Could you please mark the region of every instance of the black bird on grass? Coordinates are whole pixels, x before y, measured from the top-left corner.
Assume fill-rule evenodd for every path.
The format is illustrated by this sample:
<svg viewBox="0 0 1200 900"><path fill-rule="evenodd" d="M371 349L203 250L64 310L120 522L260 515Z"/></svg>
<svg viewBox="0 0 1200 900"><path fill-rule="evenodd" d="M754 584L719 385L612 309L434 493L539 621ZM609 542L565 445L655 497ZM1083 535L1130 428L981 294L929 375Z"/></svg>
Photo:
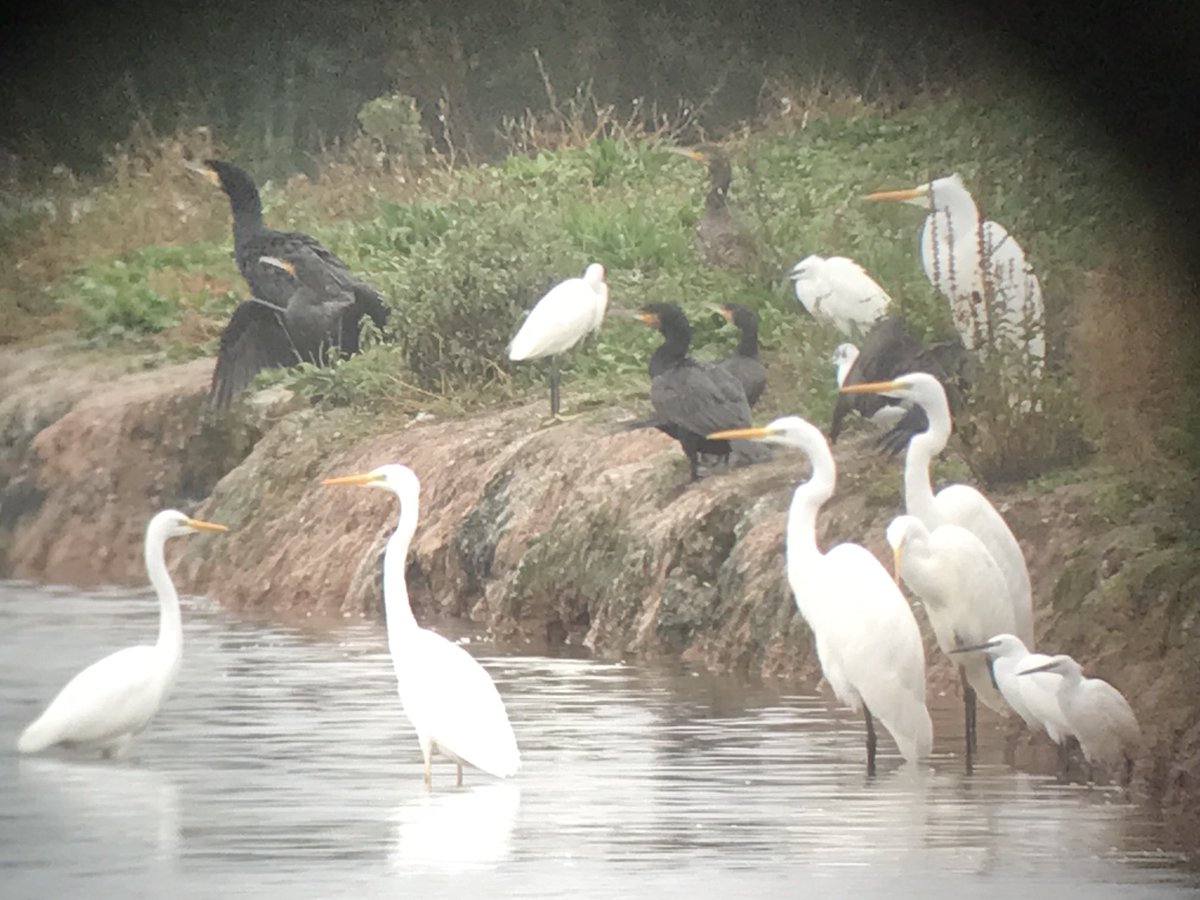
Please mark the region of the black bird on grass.
<svg viewBox="0 0 1200 900"><path fill-rule="evenodd" d="M866 335L861 349L840 378L839 387L889 380L910 372L924 372L934 375L946 386L952 409L960 407L967 353L960 338L927 345L913 336L899 316L891 315L880 319ZM854 412L888 429L880 439L880 446L893 454L906 447L910 437L928 428L928 421L920 407L900 408L899 401L879 395L839 393L833 411L829 434L831 444L837 441L848 413ZM835 360L847 358L854 345L839 345Z"/></svg>
<svg viewBox="0 0 1200 900"><path fill-rule="evenodd" d="M256 297L244 302L235 309L221 336L210 392L210 403L219 408L227 408L234 396L248 386L257 372L268 368L293 366L306 362L323 365L342 347L342 330L346 325L346 314L356 303L354 294L339 283L316 253L308 248L299 248L289 259L267 256L260 257L258 264L278 270L291 284L291 292L283 306Z"/></svg>
<svg viewBox="0 0 1200 900"><path fill-rule="evenodd" d="M314 238L301 232L282 232L267 227L263 221L260 194L251 176L237 165L221 160L209 159L199 165L188 163L188 167L222 189L229 198L233 221L234 254L239 270L245 279L254 298L286 308L296 287L290 275L273 266L262 262L263 257L289 260L302 250L312 253L337 287L352 294L355 302L342 313L337 347L343 355L351 355L359 351L360 319L368 315L380 328L387 322L388 311L378 291L354 276L343 261Z"/></svg>
<svg viewBox="0 0 1200 900"><path fill-rule="evenodd" d="M727 459L732 449L726 440L711 441L705 436L711 432L749 426L750 408L742 385L734 375L717 363L701 362L688 357L691 334L690 323L677 304L655 303L645 307L636 315L640 321L660 331L664 339L650 359L649 368L651 379L650 395L655 415L650 423L679 442L688 460L692 482L699 479L699 453L713 454Z"/></svg>
<svg viewBox="0 0 1200 900"><path fill-rule="evenodd" d="M697 240L707 262L712 266L744 268L754 257L753 245L738 223L729 204L728 195L732 180L732 168L728 158L718 146L705 144L691 148L667 147L669 151L706 165L709 173L709 189L705 199L705 208L696 226Z"/></svg>
<svg viewBox="0 0 1200 900"><path fill-rule="evenodd" d="M718 306L718 310L725 319L738 328L740 334L739 341L733 353L720 361L720 365L732 373L740 381L750 406L754 407L766 387L766 370L758 355L758 317L754 310L742 303L723 303Z"/></svg>

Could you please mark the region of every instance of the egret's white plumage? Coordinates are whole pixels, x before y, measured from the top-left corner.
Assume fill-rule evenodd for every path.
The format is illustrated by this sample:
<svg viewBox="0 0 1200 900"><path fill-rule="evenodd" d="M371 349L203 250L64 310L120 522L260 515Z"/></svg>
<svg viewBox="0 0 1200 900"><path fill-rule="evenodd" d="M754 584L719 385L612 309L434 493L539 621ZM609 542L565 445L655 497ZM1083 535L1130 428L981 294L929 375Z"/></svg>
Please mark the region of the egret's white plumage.
<svg viewBox="0 0 1200 900"><path fill-rule="evenodd" d="M796 298L813 317L832 323L842 333L852 337L865 332L886 313L891 301L890 296L854 261L844 257L823 257L814 254L801 259L791 269L789 275Z"/></svg>
<svg viewBox="0 0 1200 900"><path fill-rule="evenodd" d="M1044 358L1043 303L1041 286L1017 241L999 223L981 219L974 200L956 173L910 189L878 192L867 196L873 200L900 200L923 208L929 212L921 228L920 245L922 267L931 283L948 299L956 325L968 349L984 349L1002 341L1025 349L1038 363ZM998 315L989 317L982 302L989 297Z"/></svg>
<svg viewBox="0 0 1200 900"><path fill-rule="evenodd" d="M1057 695L1063 713L1072 732L1077 738L1088 763L1118 765L1124 762L1128 770L1141 741L1140 727L1129 703L1117 689L1102 679L1085 677L1079 664L1070 656L1061 653L1039 666L1019 670L1017 675L1027 678L1041 672L1056 672L1062 676Z"/></svg>
<svg viewBox="0 0 1200 900"><path fill-rule="evenodd" d="M931 484L929 463L947 446L952 426L948 402L942 384L932 375L917 372L901 376L891 381L858 384L842 388L845 393L879 393L920 405L927 415L929 425L927 430L914 436L910 441L905 460L904 483L906 511L932 530L943 524L957 525L973 533L985 546L1002 572L1006 583L1015 626L1011 631L1029 645L1033 643L1033 620L1031 585L1025 560L1019 544L1002 516L981 492L966 484L952 484L934 494Z"/></svg>
<svg viewBox="0 0 1200 900"><path fill-rule="evenodd" d="M846 342L838 345L833 352L831 361L835 369L836 384L840 388L844 383L847 375L857 359L860 352L855 344Z"/></svg>
<svg viewBox="0 0 1200 900"><path fill-rule="evenodd" d="M558 356L582 341L587 334L600 331L607 307L608 293L604 267L599 263L591 263L581 277L571 278L559 283L538 301L510 343L509 358L515 361L552 357L549 371L551 416L559 417L559 383Z"/></svg>
<svg viewBox="0 0 1200 900"><path fill-rule="evenodd" d="M1054 656L1042 665L1018 671L1018 676L1029 678L1040 672L1056 672L1062 676L1062 683L1058 687L1058 703L1088 763L1118 766L1123 762L1128 777L1133 768L1133 758L1141 744L1141 728L1130 704L1119 691L1102 678L1087 678L1078 663L1065 653Z"/></svg>
<svg viewBox="0 0 1200 900"><path fill-rule="evenodd" d="M562 353L579 343L587 334L600 329L608 303L608 292L604 267L599 263L592 263L587 268L583 276L567 279L556 285L537 302L511 342L509 349L509 359L516 361L537 359Z"/></svg>
<svg viewBox="0 0 1200 900"><path fill-rule="evenodd" d="M409 602L405 573L406 559L419 517L419 480L413 471L404 465L384 465L365 474L326 479L324 484L354 484L387 489L397 496L400 506L399 522L385 550L383 587L389 645L402 706L416 732L423 756L425 783L431 783L431 756L436 751L457 763L460 784L463 765L470 765L498 778L512 777L521 766L518 747L501 698L489 673L463 648L432 631L418 626Z"/></svg>
<svg viewBox="0 0 1200 900"><path fill-rule="evenodd" d="M932 727L925 701L925 661L920 632L909 605L890 576L870 552L856 544L844 543L823 554L816 543L816 518L821 507L833 494L836 477L834 460L823 434L813 425L797 417L783 417L764 427L715 433L710 438L749 438L802 449L814 468L810 479L796 488L789 511L786 538L787 575L798 608L813 633L823 673L839 700L855 711L865 706L869 716L876 716L893 736L902 755L910 761L928 755L932 746ZM874 747L868 744L868 767L873 767Z"/></svg>
<svg viewBox="0 0 1200 900"><path fill-rule="evenodd" d="M109 755L121 752L149 723L173 688L182 658L182 630L178 596L165 565L164 548L169 537L191 534L197 531L226 531L224 526L193 519L176 510L165 510L154 516L148 524L144 542L145 565L161 606L158 642L122 649L87 667L72 678L37 719L22 732L16 745L20 753L34 753L57 744L87 747Z"/></svg>
<svg viewBox="0 0 1200 900"><path fill-rule="evenodd" d="M993 676L1001 695L1033 731L1044 730L1054 742L1061 744L1072 734L1057 696L1063 677L1056 672L1046 671L1023 677L1017 677L1018 672L1038 667L1050 661L1050 657L1040 653L1030 653L1021 639L1011 634L997 634L984 643L958 649L959 653L982 652L990 658Z"/></svg>
<svg viewBox="0 0 1200 900"><path fill-rule="evenodd" d="M1003 574L982 542L971 532L952 524L942 524L930 530L912 514L894 518L886 530L886 538L893 550L897 574L922 602L941 651L950 654L960 647L979 645L996 633L1012 631L1013 614ZM1006 711L1004 699L993 683L986 658L979 653L957 659L967 683L987 706L997 711Z"/></svg>

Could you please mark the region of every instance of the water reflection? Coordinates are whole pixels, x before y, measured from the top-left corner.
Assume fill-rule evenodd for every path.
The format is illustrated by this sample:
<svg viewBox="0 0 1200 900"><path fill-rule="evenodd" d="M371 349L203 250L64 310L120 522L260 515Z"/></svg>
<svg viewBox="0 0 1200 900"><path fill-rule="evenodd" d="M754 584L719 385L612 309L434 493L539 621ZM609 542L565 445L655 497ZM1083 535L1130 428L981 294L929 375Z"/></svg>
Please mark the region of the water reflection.
<svg viewBox="0 0 1200 900"><path fill-rule="evenodd" d="M0 584L0 870L5 898L90 894L391 897L399 894L558 897L586 889L588 896L794 896L802 883L836 896L994 896L999 893L1180 896L1198 886L1161 823L1114 791L1068 786L1013 770L983 729L979 764L970 778L961 770L961 709L953 696L934 700L938 752L931 764L908 765L882 740L879 777L864 776L862 721L813 695L787 695L732 680L579 659L481 655L503 694L522 749L523 768L515 781L501 784L468 769L463 789L453 787L453 765L437 764L432 794L424 789L418 745L399 708L383 632L360 624L321 639L233 620L208 603L193 600L185 608L185 658L176 692L124 761L98 761L64 751L19 760L10 748L20 730L75 670L118 647L153 638L157 610L149 594L80 595Z"/></svg>
<svg viewBox="0 0 1200 900"><path fill-rule="evenodd" d="M452 872L494 867L510 857L513 830L520 802L520 790L515 783L487 783L446 793L423 793L398 807L392 819L395 827L393 847L388 858L393 867L406 872L430 869Z"/></svg>

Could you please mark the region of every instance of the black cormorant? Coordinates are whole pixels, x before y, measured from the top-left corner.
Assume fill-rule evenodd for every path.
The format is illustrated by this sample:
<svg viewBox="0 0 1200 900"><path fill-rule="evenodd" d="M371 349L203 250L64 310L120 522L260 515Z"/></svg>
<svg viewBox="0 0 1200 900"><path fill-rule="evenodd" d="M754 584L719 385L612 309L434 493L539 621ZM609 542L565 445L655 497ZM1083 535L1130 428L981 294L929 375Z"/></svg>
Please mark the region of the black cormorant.
<svg viewBox="0 0 1200 900"><path fill-rule="evenodd" d="M219 408L226 408L234 396L247 386L257 372L267 368L292 366L305 362L325 364L330 350L342 346L341 331L346 325L346 314L355 304L355 295L340 284L317 254L307 247L294 251L290 259L265 256L258 263L278 270L293 286L284 307L256 297L245 301L236 308L222 333L210 393L210 402Z"/></svg>
<svg viewBox="0 0 1200 900"><path fill-rule="evenodd" d="M959 407L967 355L960 338L926 345L911 334L900 317L892 315L880 319L866 335L861 349L839 383L839 387L863 383L886 381L906 373L920 371L934 375L946 386L952 407ZM896 412L894 417L878 415L888 406L899 406L899 401L875 394L839 394L833 411L829 434L831 443L836 441L843 427L845 416L853 411L866 418L891 427L880 439L881 446L894 453L906 446L909 438L927 428L927 418L918 406ZM851 345L841 345L840 350Z"/></svg>
<svg viewBox="0 0 1200 900"><path fill-rule="evenodd" d="M650 395L655 415L652 423L662 431L678 440L688 460L692 481L699 479L699 453L714 454L727 459L731 451L729 442L724 440L708 440L705 435L720 430L747 427L750 421L750 408L741 384L735 376L718 364L697 361L688 356L691 334L690 323L677 304L655 303L644 307L637 316L640 321L660 331L664 339L650 359L649 370L651 380Z"/></svg>
<svg viewBox="0 0 1200 900"><path fill-rule="evenodd" d="M301 250L309 250L326 269L329 277L340 288L353 294L354 304L343 313L339 337L339 351L346 356L359 351L360 319L367 314L380 328L387 322L388 310L378 292L354 276L343 261L314 238L301 232L282 232L267 227L263 222L261 201L257 187L249 174L238 166L222 160L208 159L201 165L187 164L190 168L221 188L229 198L233 221L234 254L239 269L246 281L253 297L283 307L287 305L295 289L295 283L291 276L277 268L260 262L264 256L288 260Z"/></svg>
<svg viewBox="0 0 1200 900"><path fill-rule="evenodd" d="M755 311L742 303L723 303L718 306L718 310L723 317L738 328L740 337L734 352L719 363L736 377L741 384L751 407L756 404L766 386L766 370L758 355L758 319Z"/></svg>
<svg viewBox="0 0 1200 900"><path fill-rule="evenodd" d="M738 224L728 202L728 194L732 179L732 169L728 158L718 146L707 144L691 148L667 147L669 151L708 165L710 184L705 200L705 209L696 226L697 240L709 265L734 268L745 268L753 259L753 246Z"/></svg>

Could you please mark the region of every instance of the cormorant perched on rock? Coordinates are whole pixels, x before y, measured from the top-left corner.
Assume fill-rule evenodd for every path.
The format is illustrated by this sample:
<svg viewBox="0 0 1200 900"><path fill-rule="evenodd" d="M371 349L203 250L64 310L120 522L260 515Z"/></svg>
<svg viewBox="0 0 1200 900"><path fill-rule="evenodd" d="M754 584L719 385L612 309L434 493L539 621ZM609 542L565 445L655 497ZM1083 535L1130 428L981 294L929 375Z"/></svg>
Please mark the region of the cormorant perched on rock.
<svg viewBox="0 0 1200 900"><path fill-rule="evenodd" d="M734 375L717 363L699 362L688 356L691 334L690 323L677 304L655 303L644 307L637 316L640 321L660 331L664 339L652 356L649 365L651 380L650 397L656 416L651 424L678 440L689 462L691 480L697 481L700 452L728 458L732 448L727 440L708 440L705 435L718 430L748 427L750 420L750 408L742 385Z"/></svg>
<svg viewBox="0 0 1200 900"><path fill-rule="evenodd" d="M248 299L236 308L222 333L210 393L210 402L219 408L226 408L234 396L249 384L257 372L267 368L293 366L303 362L325 364L331 349L342 347L342 330L346 325L346 314L356 303L354 294L339 283L319 256L306 246L293 251L291 259L266 256L260 258L259 263L277 270L291 282L292 290L283 307L259 298Z"/></svg>
<svg viewBox="0 0 1200 900"><path fill-rule="evenodd" d="M707 165L711 184L705 199L705 209L696 226L697 238L707 262L713 266L743 268L753 259L753 246L738 225L728 202L728 194L732 179L732 169L728 158L720 148L714 145L707 144L691 148L667 147L669 151Z"/></svg>
<svg viewBox="0 0 1200 900"><path fill-rule="evenodd" d="M745 392L748 403L753 408L766 387L766 370L758 355L758 342L757 335L758 321L756 311L741 303L723 303L718 306L718 310L725 319L736 326L740 333L739 341L733 353L718 363L737 377Z"/></svg>
<svg viewBox="0 0 1200 900"><path fill-rule="evenodd" d="M254 298L283 307L287 306L295 290L295 283L289 274L273 266L262 263L262 258L290 259L302 250L310 251L327 271L327 277L340 288L353 294L354 304L343 312L338 342L341 354L350 355L359 351L360 319L367 314L380 328L387 322L388 310L378 292L354 276L343 261L311 236L298 232L281 232L264 226L259 192L251 176L238 166L222 160L208 159L201 165L187 164L190 168L221 188L229 198L233 220L234 255L239 269L246 281Z"/></svg>
<svg viewBox="0 0 1200 900"><path fill-rule="evenodd" d="M890 380L900 375L916 371L932 374L944 384L953 409L959 408L967 353L959 339L926 345L911 334L900 317L893 315L880 319L867 334L862 347L847 370L839 371L839 387ZM906 446L909 438L927 428L927 420L921 409L878 394L853 394L839 393L832 416L829 434L831 444L835 442L843 427L845 416L853 411L882 427L891 429L881 439L881 444L893 454ZM838 350L845 354L844 348L853 345L841 345Z"/></svg>

